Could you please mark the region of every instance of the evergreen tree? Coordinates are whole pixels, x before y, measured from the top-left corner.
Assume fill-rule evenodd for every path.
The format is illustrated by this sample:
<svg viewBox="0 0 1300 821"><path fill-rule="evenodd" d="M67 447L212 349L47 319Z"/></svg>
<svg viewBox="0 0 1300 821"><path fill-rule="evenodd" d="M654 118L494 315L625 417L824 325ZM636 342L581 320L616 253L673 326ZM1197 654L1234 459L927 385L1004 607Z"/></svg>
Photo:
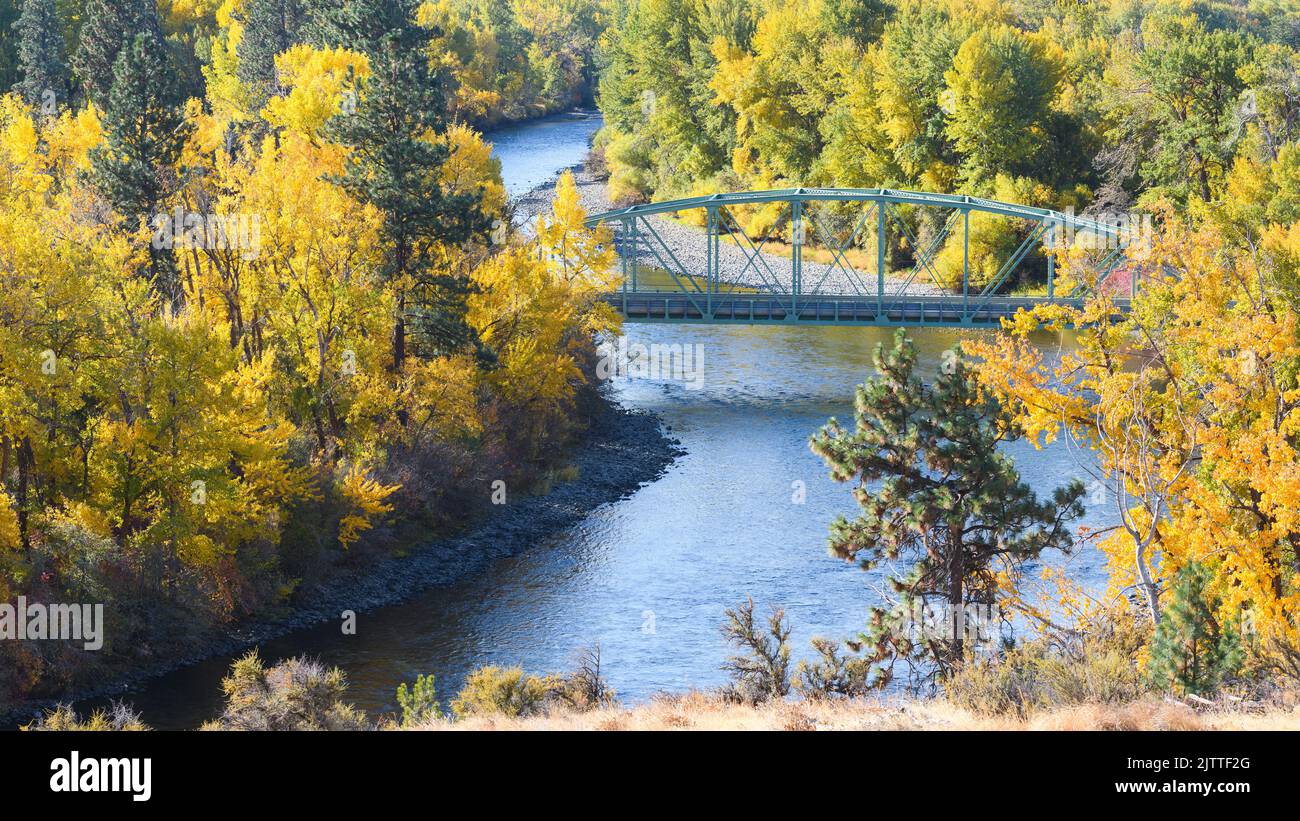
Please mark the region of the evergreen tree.
<svg viewBox="0 0 1300 821"><path fill-rule="evenodd" d="M0 92L9 89L19 81L21 69L18 52L18 38L3 36L0 40ZM7 31L15 25L19 17L20 10L18 0L0 0L0 31Z"/></svg>
<svg viewBox="0 0 1300 821"><path fill-rule="evenodd" d="M119 53L140 34L150 37L150 47L161 54L165 45L155 5L152 0L87 0L77 51L73 59L73 68L89 100L102 108L106 106L113 86Z"/></svg>
<svg viewBox="0 0 1300 821"><path fill-rule="evenodd" d="M274 58L294 43L293 31L297 21L296 3L291 0L247 0L243 9L243 32L238 48L237 77L253 94L256 101L254 109L260 109L268 97L280 93Z"/></svg>
<svg viewBox="0 0 1300 821"><path fill-rule="evenodd" d="M1050 547L1068 551L1073 541L1067 523L1082 514L1083 485L1077 481L1056 490L1051 501L1040 502L999 446L1019 436L1013 417L978 382L954 350L947 353L934 385L925 385L917 375L915 347L900 328L888 355L880 344L873 355L878 375L856 390L855 428L846 431L833 417L811 440L811 449L826 461L836 482L857 481L853 492L862 512L853 522L839 516L831 525L830 554L872 570L881 561L911 562L910 569L888 579L899 600L896 612L874 608L869 633L861 637L869 647L868 659L877 665L876 686L889 682L896 659L925 660L944 674L961 664L965 650L963 630L927 630L919 640L913 630L919 610L940 602L954 620L970 605L995 604L999 570L1015 569Z"/></svg>
<svg viewBox="0 0 1300 821"><path fill-rule="evenodd" d="M47 100L64 101L67 89L68 71L63 62L64 44L55 0L25 0L20 17L14 25L19 39L17 54L24 78L14 88L29 104L39 109Z"/></svg>
<svg viewBox="0 0 1300 821"><path fill-rule="evenodd" d="M136 229L141 221L148 222L159 212L165 198L175 186L170 171L179 158L190 127L176 101L177 92L174 78L153 36L141 32L120 54L114 68L115 75L103 120L105 143L91 153L93 180L130 231ZM170 251L153 243L149 273L156 290L174 304L179 301L180 291Z"/></svg>
<svg viewBox="0 0 1300 821"><path fill-rule="evenodd" d="M334 180L361 201L372 204L383 213L387 248L385 277L398 285L398 307L392 334L393 367L400 370L407 354L407 301L416 302L421 328L434 352L456 350L478 343L464 318L468 281L454 273L436 269L431 258L437 244L459 244L486 230L477 194L448 194L439 185L439 173L450 152L447 146L430 141L430 137L444 129L444 80L430 68L428 54L429 32L415 23L415 0L350 0L341 4L321 3L311 10L311 38L322 45L340 45L365 52L371 60L371 74L360 91L355 112L340 114L329 123L328 136L352 148L344 175Z"/></svg>
<svg viewBox="0 0 1300 821"><path fill-rule="evenodd" d="M1154 684L1161 689L1172 689L1183 694L1206 695L1213 693L1240 668L1243 656L1240 639L1232 625L1222 628L1214 618L1212 604L1207 589L1212 576L1207 567L1197 563L1191 563L1181 567L1176 575L1171 598L1164 609L1152 644L1149 674Z"/></svg>

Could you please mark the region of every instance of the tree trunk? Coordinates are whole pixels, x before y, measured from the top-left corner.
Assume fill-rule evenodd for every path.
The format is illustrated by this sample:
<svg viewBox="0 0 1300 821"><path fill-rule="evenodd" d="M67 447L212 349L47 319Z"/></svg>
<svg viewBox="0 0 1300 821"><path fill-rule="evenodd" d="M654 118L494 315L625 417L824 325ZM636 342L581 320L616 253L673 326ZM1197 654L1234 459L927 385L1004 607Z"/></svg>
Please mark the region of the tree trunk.
<svg viewBox="0 0 1300 821"><path fill-rule="evenodd" d="M949 615L949 626L952 630L952 662L954 666L960 666L964 657L965 614L964 609L964 553L960 538L955 546L955 551L951 564L948 597Z"/></svg>
<svg viewBox="0 0 1300 821"><path fill-rule="evenodd" d="M404 289L399 291L397 298L397 306L392 335L393 361L393 370L396 374L402 370L406 355L405 332L405 314L406 294Z"/></svg>
<svg viewBox="0 0 1300 821"><path fill-rule="evenodd" d="M1159 626L1160 621L1159 598L1159 591L1153 580L1146 556L1147 544L1135 539L1135 564L1140 580L1140 587L1147 601L1149 611L1153 625Z"/></svg>

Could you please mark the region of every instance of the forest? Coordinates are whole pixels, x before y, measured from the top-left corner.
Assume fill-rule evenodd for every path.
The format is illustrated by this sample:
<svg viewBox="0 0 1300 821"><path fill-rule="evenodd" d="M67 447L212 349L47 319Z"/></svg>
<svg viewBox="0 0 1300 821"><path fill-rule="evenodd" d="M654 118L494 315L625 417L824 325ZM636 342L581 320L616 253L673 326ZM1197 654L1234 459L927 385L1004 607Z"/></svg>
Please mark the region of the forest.
<svg viewBox="0 0 1300 821"><path fill-rule="evenodd" d="M1180 212L1219 218L1234 233L1261 214L1284 224L1296 217L1297 48L1300 44L1300 14L1294 3L1257 0L1239 3L1122 1L1069 3L1046 0L794 0L790 2L648 0L616 3L605 38L598 99L608 125L600 139L615 204L734 191L802 186L883 187L962 194L1092 215L1125 214L1166 201ZM1013 220L975 214L970 237L971 279L985 285L1031 229ZM938 218L919 209L905 215L914 242L889 240L890 267L904 268L942 232ZM754 237L789 238L790 225L778 204L743 212L743 228ZM951 287L961 276L962 236L952 231L933 260L938 282ZM1021 288L1042 282L1046 253L1037 248L1026 261ZM840 212L836 238L846 238L857 214ZM858 240L874 256L874 236Z"/></svg>
<svg viewBox="0 0 1300 821"><path fill-rule="evenodd" d="M617 321L595 298L607 280L607 239L584 228L572 183L560 185L553 213L537 227L534 246L514 237L499 169L477 128L579 105L588 95L596 6L569 2L299 2L295 0L154 3L150 0L26 0L16 18L6 3L0 140L0 600L111 602L103 651L50 642L0 642L0 701L52 693L173 653L212 626L276 612L334 571L359 572L370 561L483 514L497 497L541 491L567 468L564 453L593 407L593 335Z"/></svg>
<svg viewBox="0 0 1300 821"><path fill-rule="evenodd" d="M54 693L180 645L198 630L291 606L302 590L486 511L495 488L538 493L566 471L565 455L597 405L594 340L620 323L599 295L617 285L609 233L589 228L571 175L529 242L511 230L511 207L483 129L594 103L606 118L590 159L617 205L728 191L804 186L889 187L976 196L1092 215L1150 216L1155 232L1125 252L1125 272L1144 281L1130 312L1117 311L1087 242L1035 246L1012 290L1035 292L1047 265L1094 296L1021 313L1002 332L962 342L962 367L926 387L905 338L877 355L877 375L858 390L856 427L828 423L811 441L837 480L854 482L862 517L831 524L831 555L870 566L919 551L913 572L889 579L902 596L994 597L1043 629L1041 641L971 665L961 644L918 646L893 631L882 608L859 638L818 643L819 660L794 675L820 698L887 686L895 660L937 665L952 697L1001 709L1072 676L1118 701L1155 691L1206 697L1230 686L1251 697L1296 685L1300 666L1300 10L1293 0L331 0L0 0L0 380L0 600L113 601L105 651L0 642L0 699ZM1045 444L1065 438L1093 452L1121 523L1103 532L1065 534L1082 489L1067 486L1040 503L996 452L1005 440ZM777 611L765 629L752 604L729 612L728 638L754 655L735 663L749 703L790 693L788 630ZM1019 220L975 213L968 238L973 281L984 285L1033 228ZM1022 572L1040 553L1087 543L1106 555L1107 590L1089 591L1060 574ZM488 667L460 695L464 713L523 688L537 705L570 686ZM890 268L907 267L944 228L923 209L900 209L909 229L889 239ZM794 228L778 208L737 209L747 233L781 242ZM975 489L927 485L899 464L962 465ZM934 261L936 286L960 281L964 236L944 240ZM961 574L939 561L934 532L986 532L954 545ZM1034 342L1046 332L1075 335L1076 347L1056 357ZM267 671L250 656L231 675L256 683ZM841 232L860 216L860 204L831 215Z"/></svg>

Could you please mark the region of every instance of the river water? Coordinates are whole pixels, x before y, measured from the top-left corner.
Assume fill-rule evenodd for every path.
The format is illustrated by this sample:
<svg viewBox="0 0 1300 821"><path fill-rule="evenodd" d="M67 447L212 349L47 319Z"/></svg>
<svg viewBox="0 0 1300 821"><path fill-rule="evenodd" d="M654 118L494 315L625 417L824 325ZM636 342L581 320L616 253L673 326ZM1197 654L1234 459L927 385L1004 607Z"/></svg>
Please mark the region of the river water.
<svg viewBox="0 0 1300 821"><path fill-rule="evenodd" d="M262 656L270 661L306 652L348 673L350 701L373 713L395 710L395 686L422 673L435 673L440 695L449 700L469 670L484 664L518 665L535 674L569 669L579 648L599 642L608 679L624 702L643 701L658 692L720 685L728 650L719 631L724 609L750 596L762 607L783 605L792 624L796 658L806 656L810 636L850 637L863 627L868 607L879 600L880 578L826 556L827 526L837 513L854 513L848 487L829 481L825 467L807 447L808 436L831 416L852 420L852 387L871 374L871 348L891 335L890 330L829 327L628 325L628 343L688 345L700 363L699 380L616 379L614 393L624 404L656 412L686 451L665 476L622 501L596 509L578 526L449 588L432 589L408 602L359 615L356 636L344 636L335 622L262 644ZM597 120L560 117L491 134L509 192L515 197L581 160ZM220 712L219 682L231 659L217 658L154 680L125 695L155 728L191 728ZM1039 451L1025 442L1008 447L1025 480L1041 494L1075 477L1088 481L1077 454L1058 444ZM942 352L960 337L952 330L915 331L923 369L933 375ZM1089 547L1066 559L1070 574L1090 584L1102 580L1102 558ZM1109 523L1107 507L1091 505L1084 523L1096 527ZM1044 336L1041 344L1054 347L1060 340Z"/></svg>

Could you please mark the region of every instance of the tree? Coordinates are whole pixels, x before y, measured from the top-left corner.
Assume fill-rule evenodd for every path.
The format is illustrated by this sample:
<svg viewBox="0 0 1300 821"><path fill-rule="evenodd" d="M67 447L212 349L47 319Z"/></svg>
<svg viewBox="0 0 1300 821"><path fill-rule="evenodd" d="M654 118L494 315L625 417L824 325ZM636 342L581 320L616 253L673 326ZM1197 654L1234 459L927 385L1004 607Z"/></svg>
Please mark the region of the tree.
<svg viewBox="0 0 1300 821"><path fill-rule="evenodd" d="M351 149L344 174L331 178L358 199L377 208L383 215L386 244L384 278L396 286L398 297L392 332L392 369L401 371L407 355L408 296L418 288L420 327L433 352L456 352L474 344L474 337L464 318L468 284L463 277L435 267L437 246L461 244L487 228L476 193L447 194L440 181L441 169L451 149L435 138L443 128L444 87L441 78L430 69L427 57L429 33L415 22L413 0L394 2L355 0L337 6L317 6L313 13L313 37L360 51L370 58L371 75L359 85L355 113L342 113L327 124L327 136Z"/></svg>
<svg viewBox="0 0 1300 821"><path fill-rule="evenodd" d="M719 41L713 53L719 63L711 86L718 100L736 110L738 147L747 152L749 161L779 179L802 181L823 148L820 121L832 102L829 74L822 64L833 39L821 0L803 0L771 9L758 24L752 43L752 52Z"/></svg>
<svg viewBox="0 0 1300 821"><path fill-rule="evenodd" d="M998 173L1023 174L1040 163L1039 153L1048 145L1052 108L1062 71L1042 40L1006 25L990 29L980 28L963 43L955 55L952 68L945 73L946 89L942 97L947 116L947 133L961 156L962 176L969 187L990 181Z"/></svg>
<svg viewBox="0 0 1300 821"><path fill-rule="evenodd" d="M1151 645L1151 658L1147 672L1159 689L1173 689L1181 693L1204 696L1212 694L1240 668L1243 658L1241 643L1232 622L1221 626L1213 615L1216 609L1207 598L1213 574L1201 564L1193 563L1182 566L1176 575L1171 598Z"/></svg>
<svg viewBox="0 0 1300 821"><path fill-rule="evenodd" d="M1019 431L1010 413L982 386L954 349L946 353L936 382L926 386L917 374L915 347L900 328L889 353L879 344L873 354L878 376L857 388L854 429L845 429L833 417L811 440L811 449L826 461L836 482L856 481L853 494L863 512L851 522L840 516L831 524L830 554L870 570L883 561L911 562L909 570L889 576L890 587L900 597L892 614L881 607L873 608L871 629L864 637L871 661L878 664L877 687L889 682L896 660L928 660L944 675L961 665L965 651L963 629L913 632L918 614L936 602L946 606L950 625L960 625L969 605L995 605L999 589L999 572L1011 574L1049 548L1068 550L1074 541L1066 524L1082 514L1083 485L1077 481L1054 491L1051 501L1040 502L999 446L1018 438Z"/></svg>
<svg viewBox="0 0 1300 821"><path fill-rule="evenodd" d="M103 121L105 142L91 153L93 181L131 231L152 220L175 185L172 175L191 127L176 103L176 84L155 39L149 33L141 33L120 53L115 66L115 74ZM176 278L174 261L169 250L154 241L150 248L149 277L158 293L176 305L181 299L181 288Z"/></svg>
<svg viewBox="0 0 1300 821"><path fill-rule="evenodd" d="M55 0L25 0L20 17L14 26L19 38L18 55L24 79L14 88L34 108L42 107L47 101L62 100L66 95L68 72L63 62L64 41Z"/></svg>
<svg viewBox="0 0 1300 821"><path fill-rule="evenodd" d="M277 76L275 58L294 43L293 28L297 20L297 0L245 0L243 11L243 27L237 51L238 55L237 76L254 98L253 111L260 109L268 97L280 93L282 89Z"/></svg>
<svg viewBox="0 0 1300 821"><path fill-rule="evenodd" d="M72 62L73 68L88 99L101 108L107 107L115 78L119 53L139 36L148 36L149 50L159 59L166 49L155 5L152 0L87 0L78 46ZM168 79L160 74L155 79L161 82L175 82L175 78Z"/></svg>
<svg viewBox="0 0 1300 821"><path fill-rule="evenodd" d="M1233 112L1245 87L1240 72L1251 60L1251 44L1244 34L1223 30L1210 31L1194 17L1171 17L1156 13L1143 24L1143 49L1131 60L1117 62L1108 72L1110 83L1109 107L1115 112L1114 126L1106 136L1111 144L1121 148L1113 173L1122 178L1137 172L1146 184L1163 188L1182 203L1193 197L1207 202L1213 199L1232 157Z"/></svg>
<svg viewBox="0 0 1300 821"><path fill-rule="evenodd" d="M1096 291L1081 310L1054 305L1019 315L1006 335L971 344L984 380L1015 413L1017 421L1035 441L1066 435L1099 455L1098 477L1121 525L1099 539L1109 560L1110 598L1138 591L1155 626L1161 621L1161 568L1208 561L1219 602L1216 617L1223 621L1246 612L1263 643L1300 648L1300 635L1292 615L1299 609L1300 521L1296 516L1300 469L1295 430L1300 411L1295 362L1300 360L1294 299L1300 231L1271 225L1261 241L1267 253L1232 247L1213 222L1194 228L1168 211L1151 250L1129 261L1142 275L1142 286L1127 315L1119 316L1110 293ZM1027 337L1041 329L1058 330L1078 328L1077 349L1059 360L1033 345ZM1096 273L1086 268L1070 276L1085 284L1095 283Z"/></svg>

